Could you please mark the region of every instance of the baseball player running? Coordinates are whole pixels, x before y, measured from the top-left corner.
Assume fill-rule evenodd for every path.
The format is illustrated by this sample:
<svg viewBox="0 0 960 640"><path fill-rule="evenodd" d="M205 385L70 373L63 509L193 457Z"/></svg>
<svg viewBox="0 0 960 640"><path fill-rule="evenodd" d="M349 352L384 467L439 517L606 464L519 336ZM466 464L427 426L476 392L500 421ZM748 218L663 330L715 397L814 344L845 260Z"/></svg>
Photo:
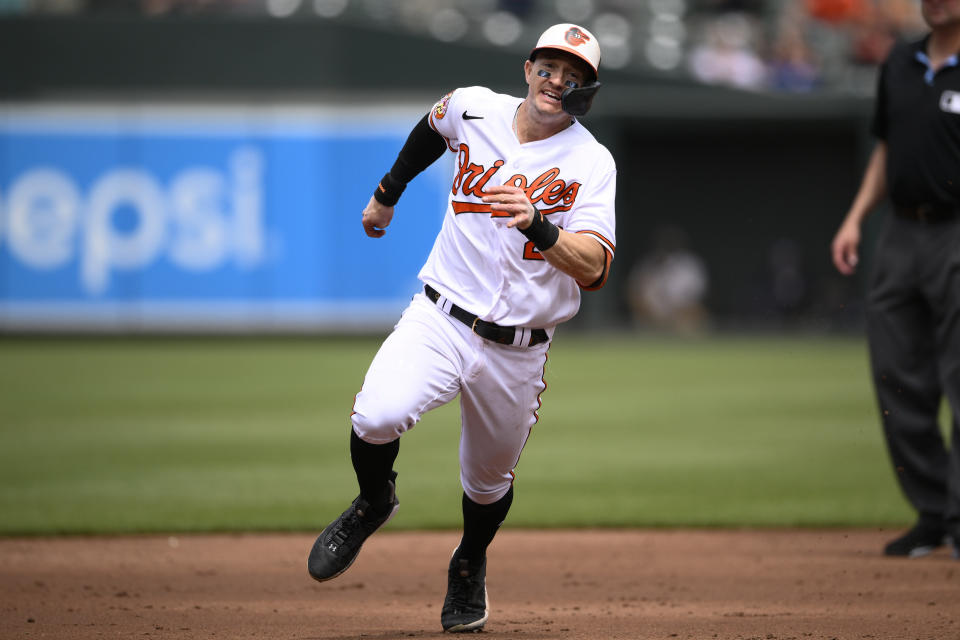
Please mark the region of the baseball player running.
<svg viewBox="0 0 960 640"><path fill-rule="evenodd" d="M514 469L538 416L547 352L555 327L578 312L581 289L596 290L605 284L615 249L615 164L611 155L575 118L587 112L598 89L597 74L601 56L597 40L586 28L562 23L545 30L525 62L526 98L497 94L483 87L460 88L442 97L412 131L389 172L384 175L362 214L363 229L372 238L383 237L406 184L447 151L457 154L449 199L441 230L418 278L424 283L372 361L353 408L350 453L361 493L318 537L308 556L310 576L321 582L340 575L354 562L364 541L394 515L399 507L393 465L399 451L399 438L427 412L460 397L461 433L459 449L463 534L449 562L447 591L441 613L442 628L451 632L478 631L487 623L486 551L512 504Z"/></svg>

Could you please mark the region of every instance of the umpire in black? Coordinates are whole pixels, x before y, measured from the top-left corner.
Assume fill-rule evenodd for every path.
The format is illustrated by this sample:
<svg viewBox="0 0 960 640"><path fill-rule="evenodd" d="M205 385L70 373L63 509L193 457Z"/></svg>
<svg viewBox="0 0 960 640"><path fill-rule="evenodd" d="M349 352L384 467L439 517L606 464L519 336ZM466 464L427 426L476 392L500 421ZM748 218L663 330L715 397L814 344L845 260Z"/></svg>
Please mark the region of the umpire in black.
<svg viewBox="0 0 960 640"><path fill-rule="evenodd" d="M903 492L918 514L917 525L885 546L885 555L920 557L952 541L954 557L960 557L960 65L960 0L922 0L921 12L931 32L919 42L896 44L880 71L872 129L877 141L856 196L832 243L832 259L839 272L849 276L856 268L863 219L889 194L892 213L883 226L875 256L867 304L867 330L873 380L890 457ZM947 396L952 416L951 448L946 445L937 422L942 397Z"/></svg>

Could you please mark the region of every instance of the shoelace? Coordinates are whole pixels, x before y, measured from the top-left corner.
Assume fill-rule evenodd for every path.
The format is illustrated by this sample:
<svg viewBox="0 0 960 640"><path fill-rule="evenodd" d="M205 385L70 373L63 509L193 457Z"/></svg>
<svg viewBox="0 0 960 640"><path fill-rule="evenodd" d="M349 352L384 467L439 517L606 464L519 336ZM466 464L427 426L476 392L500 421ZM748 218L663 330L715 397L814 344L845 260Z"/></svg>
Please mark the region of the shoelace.
<svg viewBox="0 0 960 640"><path fill-rule="evenodd" d="M465 576L461 574L462 569L455 569L455 579L451 585L450 596L451 602L461 610L471 604L468 599L471 592L476 586L476 573Z"/></svg>
<svg viewBox="0 0 960 640"><path fill-rule="evenodd" d="M338 546L341 546L360 530L368 535L380 525L372 512L371 518L363 517L359 506L354 506L346 516L344 516L340 526L332 533L331 538ZM362 503L366 509L370 509L369 505Z"/></svg>
<svg viewBox="0 0 960 640"><path fill-rule="evenodd" d="M451 591L450 597L450 601L453 608L454 612L459 613L463 611L469 604L466 597L466 591L465 586L461 583L455 583Z"/></svg>
<svg viewBox="0 0 960 640"><path fill-rule="evenodd" d="M338 546L342 546L356 529L361 525L361 523L355 511L351 511L341 522L341 526L332 533L331 538Z"/></svg>

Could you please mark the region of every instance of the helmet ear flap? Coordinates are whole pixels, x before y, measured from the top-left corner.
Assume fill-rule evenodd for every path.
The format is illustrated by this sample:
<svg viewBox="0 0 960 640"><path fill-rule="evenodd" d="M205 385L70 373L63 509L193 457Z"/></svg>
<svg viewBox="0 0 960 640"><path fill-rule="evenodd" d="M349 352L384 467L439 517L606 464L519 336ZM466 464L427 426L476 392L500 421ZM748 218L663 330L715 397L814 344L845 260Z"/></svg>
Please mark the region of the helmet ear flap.
<svg viewBox="0 0 960 640"><path fill-rule="evenodd" d="M583 116L588 112L592 104L593 98L601 86L600 82L596 81L582 87L574 88L566 88L561 95L561 104L563 111L572 116Z"/></svg>

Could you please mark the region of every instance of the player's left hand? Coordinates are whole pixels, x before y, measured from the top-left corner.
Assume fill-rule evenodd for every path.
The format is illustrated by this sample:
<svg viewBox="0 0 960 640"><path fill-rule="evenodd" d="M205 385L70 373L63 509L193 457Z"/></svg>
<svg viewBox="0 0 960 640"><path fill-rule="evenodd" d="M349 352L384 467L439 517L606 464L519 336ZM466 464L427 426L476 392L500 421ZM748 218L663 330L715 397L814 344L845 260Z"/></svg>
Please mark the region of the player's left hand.
<svg viewBox="0 0 960 640"><path fill-rule="evenodd" d="M506 226L510 228L526 229L532 223L535 209L524 190L512 185L488 186L480 200L491 205L491 213L496 214L506 214L511 217Z"/></svg>

